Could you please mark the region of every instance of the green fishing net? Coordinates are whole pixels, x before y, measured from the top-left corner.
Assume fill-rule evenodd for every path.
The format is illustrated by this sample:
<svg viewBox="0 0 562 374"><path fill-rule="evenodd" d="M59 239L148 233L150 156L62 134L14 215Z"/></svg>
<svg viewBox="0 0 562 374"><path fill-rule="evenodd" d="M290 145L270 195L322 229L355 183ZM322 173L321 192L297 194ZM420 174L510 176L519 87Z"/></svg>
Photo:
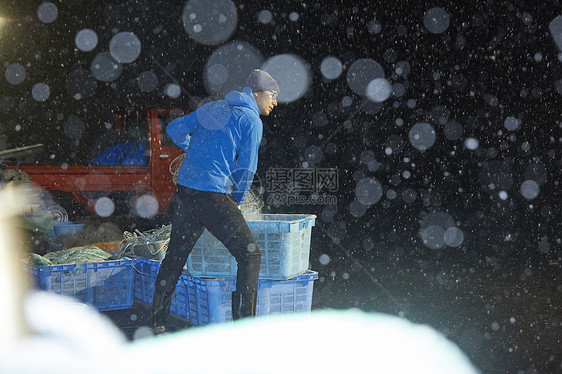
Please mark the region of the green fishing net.
<svg viewBox="0 0 562 374"><path fill-rule="evenodd" d="M43 256L32 253L27 258L27 264L34 266L48 266L57 265L76 264L75 272L81 272L83 264L88 263L107 261L114 260L117 258L113 255L105 252L99 248L93 245L86 245L48 253Z"/></svg>
<svg viewBox="0 0 562 374"><path fill-rule="evenodd" d="M51 261L44 257L34 253L31 253L27 258L27 263L33 266L52 266L53 264Z"/></svg>

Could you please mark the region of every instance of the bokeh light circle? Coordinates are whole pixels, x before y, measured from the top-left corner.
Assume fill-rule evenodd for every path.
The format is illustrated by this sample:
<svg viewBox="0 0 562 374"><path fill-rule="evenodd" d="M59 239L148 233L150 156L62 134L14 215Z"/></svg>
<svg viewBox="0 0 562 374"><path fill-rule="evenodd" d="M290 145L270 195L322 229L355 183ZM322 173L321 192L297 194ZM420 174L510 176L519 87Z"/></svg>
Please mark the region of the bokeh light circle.
<svg viewBox="0 0 562 374"><path fill-rule="evenodd" d="M374 178L362 178L357 184L355 190L355 195L358 201L364 205L369 206L374 204L378 202L383 194L383 190L382 186L378 180Z"/></svg>
<svg viewBox="0 0 562 374"><path fill-rule="evenodd" d="M372 101L378 103L382 102L388 99L392 93L392 87L389 81L384 78L376 78L370 82L367 86L366 91L366 96Z"/></svg>
<svg viewBox="0 0 562 374"><path fill-rule="evenodd" d="M371 59L362 58L355 61L349 68L346 76L349 87L356 93L362 96L366 95L367 87L370 82L378 78L385 78L384 70L379 63Z"/></svg>
<svg viewBox="0 0 562 374"><path fill-rule="evenodd" d="M25 68L20 64L18 63L14 63L9 65L8 65L5 71L5 77L9 84L13 85L17 85L21 83L25 80L26 74Z"/></svg>
<svg viewBox="0 0 562 374"><path fill-rule="evenodd" d="M97 215L101 217L108 217L112 215L114 213L115 209L115 204L111 198L107 197L102 197L98 199L97 198L94 208Z"/></svg>
<svg viewBox="0 0 562 374"><path fill-rule="evenodd" d="M233 90L241 90L245 85L246 81L252 70L261 66L263 62L263 58L260 51L247 42L241 41L233 41L217 48L210 56L207 61L203 74L203 81L206 89L209 94L223 96Z"/></svg>
<svg viewBox="0 0 562 374"><path fill-rule="evenodd" d="M182 20L185 30L192 39L201 44L206 45L218 45L229 39L236 29L238 19L237 8L231 0L215 0L211 1L205 0L189 0L185 6L183 11Z"/></svg>
<svg viewBox="0 0 562 374"><path fill-rule="evenodd" d="M424 151L430 148L434 143L436 139L436 135L435 131L431 125L427 123L417 123L410 129L409 134L409 140L412 146L413 146L420 151Z"/></svg>
<svg viewBox="0 0 562 374"><path fill-rule="evenodd" d="M83 52L88 52L92 50L97 46L98 40L97 34L93 30L89 29L81 29L77 34L75 38L75 43L78 49Z"/></svg>
<svg viewBox="0 0 562 374"><path fill-rule="evenodd" d="M100 81L104 82L108 82L113 81L119 77L122 72L122 68L120 64L113 58L111 53L107 52L101 52L95 56L91 64L91 72L93 77Z"/></svg>
<svg viewBox="0 0 562 374"><path fill-rule="evenodd" d="M114 35L110 42L110 46L109 46L111 55L117 62L122 63L131 63L139 57L141 50L141 44L139 39L134 33L130 32L121 32L115 35Z"/></svg>
<svg viewBox="0 0 562 374"><path fill-rule="evenodd" d="M137 199L135 203L135 209L138 215L143 218L151 218L155 216L158 212L159 206L157 199L153 196L148 194L144 194Z"/></svg>
<svg viewBox="0 0 562 374"><path fill-rule="evenodd" d="M423 22L426 29L430 32L434 34L439 34L445 32L448 28L450 24L450 16L443 8L435 7L428 10L424 16Z"/></svg>
<svg viewBox="0 0 562 374"><path fill-rule="evenodd" d="M323 59L321 63L320 68L322 75L327 79L333 80L337 78L341 75L343 70L343 66L340 60L335 57L331 56Z"/></svg>
<svg viewBox="0 0 562 374"><path fill-rule="evenodd" d="M47 84L43 83L38 83L33 86L32 91L32 96L35 100L39 102L43 102L47 100L49 98L50 94L50 88Z"/></svg>
<svg viewBox="0 0 562 374"><path fill-rule="evenodd" d="M51 23L55 21L58 15L58 10L55 4L54 4L50 2L44 2L39 6L37 11L37 15L40 21L44 23Z"/></svg>
<svg viewBox="0 0 562 374"><path fill-rule="evenodd" d="M280 90L278 101L284 103L295 101L302 97L309 89L311 82L311 76L309 68L303 59L298 56L291 54L282 54L271 57L262 65L262 69L268 72L278 83Z"/></svg>

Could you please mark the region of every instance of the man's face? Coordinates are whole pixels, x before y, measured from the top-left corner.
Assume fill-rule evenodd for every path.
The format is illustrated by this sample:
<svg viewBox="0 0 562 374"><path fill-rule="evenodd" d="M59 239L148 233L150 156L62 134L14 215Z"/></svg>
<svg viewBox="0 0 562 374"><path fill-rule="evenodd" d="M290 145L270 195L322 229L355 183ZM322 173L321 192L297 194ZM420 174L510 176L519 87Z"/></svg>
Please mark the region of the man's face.
<svg viewBox="0 0 562 374"><path fill-rule="evenodd" d="M277 107L277 99L278 93L273 91L265 90L267 91L260 91L255 94L255 98L261 115L268 116L271 112L276 105Z"/></svg>

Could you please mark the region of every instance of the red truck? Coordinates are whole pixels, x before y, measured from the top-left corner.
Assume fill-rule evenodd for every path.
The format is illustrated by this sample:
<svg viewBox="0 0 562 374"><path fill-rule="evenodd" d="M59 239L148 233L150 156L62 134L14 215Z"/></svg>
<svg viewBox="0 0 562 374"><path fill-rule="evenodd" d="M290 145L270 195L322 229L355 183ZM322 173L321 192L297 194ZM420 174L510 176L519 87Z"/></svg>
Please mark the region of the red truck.
<svg viewBox="0 0 562 374"><path fill-rule="evenodd" d="M142 110L130 110L116 113L114 127L114 139L103 139L109 147L121 141L139 141L143 144L146 161L144 165L118 165L54 166L18 165L19 170L25 172L36 185L49 192L52 198L46 206L56 221L66 221L83 210L96 215L96 204L101 197L111 199L117 212L125 210L130 212L138 198L144 195L152 196L149 201L158 203L157 213L161 214L165 212L176 189L169 166L183 151L172 142L167 135L165 128L174 119L189 112L178 109L146 108Z"/></svg>

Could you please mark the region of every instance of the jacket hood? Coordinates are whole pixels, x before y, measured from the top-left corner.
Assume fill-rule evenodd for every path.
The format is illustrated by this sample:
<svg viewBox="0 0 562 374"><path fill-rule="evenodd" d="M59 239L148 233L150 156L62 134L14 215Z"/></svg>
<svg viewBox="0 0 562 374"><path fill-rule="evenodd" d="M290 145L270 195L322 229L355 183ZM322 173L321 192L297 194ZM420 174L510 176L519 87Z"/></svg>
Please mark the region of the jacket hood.
<svg viewBox="0 0 562 374"><path fill-rule="evenodd" d="M239 106L246 107L256 112L259 117L259 108L253 96L252 90L248 87L245 87L242 91L243 92L233 91L227 94L225 98L226 102L231 106Z"/></svg>

